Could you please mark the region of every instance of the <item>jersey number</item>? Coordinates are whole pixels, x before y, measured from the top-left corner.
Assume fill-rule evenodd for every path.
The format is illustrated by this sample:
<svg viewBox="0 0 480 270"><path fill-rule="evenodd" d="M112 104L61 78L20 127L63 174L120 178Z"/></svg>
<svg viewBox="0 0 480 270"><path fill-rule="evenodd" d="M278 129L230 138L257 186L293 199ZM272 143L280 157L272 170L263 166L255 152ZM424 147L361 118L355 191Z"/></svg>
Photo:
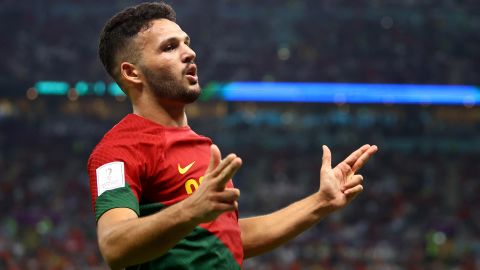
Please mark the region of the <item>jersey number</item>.
<svg viewBox="0 0 480 270"><path fill-rule="evenodd" d="M185 182L185 189L188 195L192 194L198 187L202 182L203 180L203 176L201 176L198 181L195 179L190 179Z"/></svg>

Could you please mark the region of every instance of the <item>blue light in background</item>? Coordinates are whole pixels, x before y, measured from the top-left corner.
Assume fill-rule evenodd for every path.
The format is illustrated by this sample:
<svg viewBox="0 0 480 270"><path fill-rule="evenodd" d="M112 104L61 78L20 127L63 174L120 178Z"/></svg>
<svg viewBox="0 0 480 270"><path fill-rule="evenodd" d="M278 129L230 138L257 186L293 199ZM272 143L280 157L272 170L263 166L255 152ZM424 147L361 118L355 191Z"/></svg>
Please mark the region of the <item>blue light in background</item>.
<svg viewBox="0 0 480 270"><path fill-rule="evenodd" d="M113 96L125 96L125 94L122 90L117 83L116 83L113 82L108 85L108 93Z"/></svg>
<svg viewBox="0 0 480 270"><path fill-rule="evenodd" d="M422 104L459 105L472 106L480 104L480 87L464 85L428 85L406 84L371 84L349 83L313 83L301 82L297 83L289 82L236 82L226 83L210 82L204 89L203 100L217 99L234 102L239 101L266 102L289 102L334 103L340 104L347 103L380 104ZM125 96L125 94L116 83L112 82L107 84L101 80L92 84L82 81L75 83L75 89L80 96L91 95L104 96L105 94L118 97ZM68 83L59 81L40 81L34 85L40 95L66 95L70 87Z"/></svg>
<svg viewBox="0 0 480 270"><path fill-rule="evenodd" d="M95 94L99 96L103 96L106 90L106 84L102 81L96 81L98 82L94 83L93 87Z"/></svg>
<svg viewBox="0 0 480 270"><path fill-rule="evenodd" d="M35 84L35 87L39 94L46 95L66 95L70 87L68 83L64 82L54 81L40 81Z"/></svg>
<svg viewBox="0 0 480 270"><path fill-rule="evenodd" d="M309 102L332 103L368 103L391 104L449 104L474 105L480 103L480 90L474 86L456 85L425 85L403 84L369 84L347 83L300 83L278 82L234 82L223 85L220 91L223 98L227 101L246 101L269 102Z"/></svg>
<svg viewBox="0 0 480 270"><path fill-rule="evenodd" d="M78 95L82 96L86 94L88 91L89 86L88 85L85 81L80 81L75 84L75 88L78 94Z"/></svg>

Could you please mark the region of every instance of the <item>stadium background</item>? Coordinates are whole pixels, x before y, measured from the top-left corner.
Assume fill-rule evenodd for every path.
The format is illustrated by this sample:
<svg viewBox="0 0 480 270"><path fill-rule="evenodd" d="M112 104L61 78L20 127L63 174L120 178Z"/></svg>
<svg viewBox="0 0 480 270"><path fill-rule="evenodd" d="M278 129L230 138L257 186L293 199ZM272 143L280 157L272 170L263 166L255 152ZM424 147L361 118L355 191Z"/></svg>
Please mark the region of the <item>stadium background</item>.
<svg viewBox="0 0 480 270"><path fill-rule="evenodd" d="M240 213L243 217L273 211L317 189L322 144L330 145L335 162L363 143L376 143L381 150L361 172L366 178L365 191L351 206L329 217L294 241L275 251L245 262L246 269L480 269L480 111L476 103L448 106L425 103L416 105L387 104L226 102L218 98L204 99L188 108L190 125L201 134L211 136L225 153L235 152L244 159L244 165L234 180L241 190ZM28 1L3 0L0 4L1 59L0 72L0 269L105 269L96 244L94 219L89 197L86 161L91 150L105 132L131 109L123 97L95 91L95 82L110 82L96 55L98 34L107 17L135 1L48 0ZM169 1L177 11L178 22L191 37L197 56L202 86L214 82L251 81L331 82L461 85L480 85L480 4L475 0L333 1L252 1L179 1ZM63 81L73 87L84 81L88 91L81 97L72 89L64 95L44 95L33 89L38 81Z"/></svg>

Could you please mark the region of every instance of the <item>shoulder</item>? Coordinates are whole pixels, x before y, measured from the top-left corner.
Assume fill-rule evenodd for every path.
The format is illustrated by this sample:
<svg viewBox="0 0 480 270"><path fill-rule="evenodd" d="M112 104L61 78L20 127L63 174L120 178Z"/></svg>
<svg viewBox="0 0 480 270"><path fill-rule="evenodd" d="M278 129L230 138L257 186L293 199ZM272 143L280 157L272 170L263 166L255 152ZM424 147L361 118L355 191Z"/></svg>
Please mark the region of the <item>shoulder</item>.
<svg viewBox="0 0 480 270"><path fill-rule="evenodd" d="M125 117L107 132L95 147L90 155L88 163L96 163L97 167L100 163L104 163L118 160L134 163L144 160L146 153L155 146L157 147L163 145L165 136L163 131L157 127L150 125L150 123L142 121L137 116L130 114Z"/></svg>

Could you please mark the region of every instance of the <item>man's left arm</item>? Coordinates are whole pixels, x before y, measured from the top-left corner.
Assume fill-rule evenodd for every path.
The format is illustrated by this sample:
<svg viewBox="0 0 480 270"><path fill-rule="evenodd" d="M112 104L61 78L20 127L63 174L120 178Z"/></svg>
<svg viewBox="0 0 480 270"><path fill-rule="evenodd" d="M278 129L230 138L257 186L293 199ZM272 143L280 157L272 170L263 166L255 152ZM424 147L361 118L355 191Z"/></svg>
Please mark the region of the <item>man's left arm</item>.
<svg viewBox="0 0 480 270"><path fill-rule="evenodd" d="M239 219L240 226L245 258L256 256L271 250L283 244L292 239L302 232L316 224L330 213L335 211L344 207L358 195L363 189L362 183L364 178L356 173L378 149L377 146L364 145L349 156L334 168L331 167L331 154L328 147L323 146L323 152L322 165L320 173L320 187L317 192L282 209L270 214L249 218Z"/></svg>

